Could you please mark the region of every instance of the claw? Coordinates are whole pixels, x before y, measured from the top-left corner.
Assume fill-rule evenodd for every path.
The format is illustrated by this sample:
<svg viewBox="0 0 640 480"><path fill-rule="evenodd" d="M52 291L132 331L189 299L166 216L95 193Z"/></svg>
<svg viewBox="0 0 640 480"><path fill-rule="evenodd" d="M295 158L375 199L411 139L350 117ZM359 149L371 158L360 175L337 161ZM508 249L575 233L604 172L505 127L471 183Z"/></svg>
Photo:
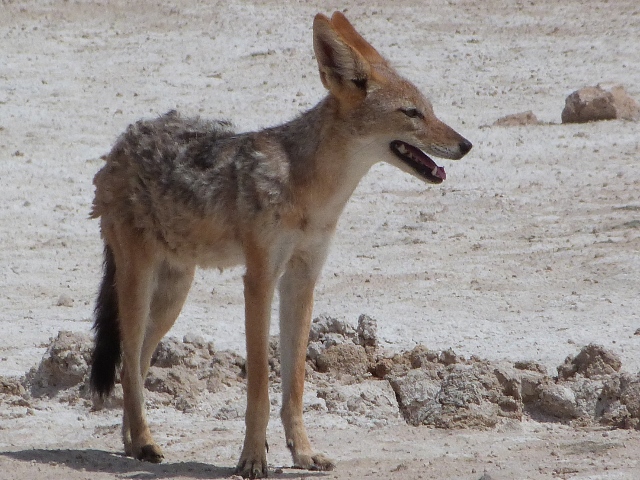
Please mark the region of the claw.
<svg viewBox="0 0 640 480"><path fill-rule="evenodd" d="M251 462L247 469L247 460L240 462L235 469L234 474L240 475L244 478L254 479L261 478L268 478L268 469L266 463L260 462Z"/></svg>
<svg viewBox="0 0 640 480"><path fill-rule="evenodd" d="M136 457L139 460L148 462L153 463L160 463L164 460L164 456L160 448L156 445L152 444L149 444L142 447Z"/></svg>
<svg viewBox="0 0 640 480"><path fill-rule="evenodd" d="M335 469L335 462L328 457L322 454L316 454L314 455L300 455L295 462L294 468L305 469L311 471L331 471Z"/></svg>

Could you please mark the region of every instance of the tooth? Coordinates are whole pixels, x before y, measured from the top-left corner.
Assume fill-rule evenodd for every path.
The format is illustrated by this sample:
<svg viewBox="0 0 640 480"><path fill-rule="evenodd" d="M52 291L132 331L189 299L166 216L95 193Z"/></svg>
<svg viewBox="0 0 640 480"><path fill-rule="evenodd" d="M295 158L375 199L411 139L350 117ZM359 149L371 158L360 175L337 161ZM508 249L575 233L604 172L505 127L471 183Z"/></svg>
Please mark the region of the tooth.
<svg viewBox="0 0 640 480"><path fill-rule="evenodd" d="M432 176L437 176L438 172L438 168L436 165L432 171L432 173L431 171Z"/></svg>
<svg viewBox="0 0 640 480"><path fill-rule="evenodd" d="M399 148L398 146L398 151L402 154L406 154L407 152L407 150L404 144L400 144Z"/></svg>

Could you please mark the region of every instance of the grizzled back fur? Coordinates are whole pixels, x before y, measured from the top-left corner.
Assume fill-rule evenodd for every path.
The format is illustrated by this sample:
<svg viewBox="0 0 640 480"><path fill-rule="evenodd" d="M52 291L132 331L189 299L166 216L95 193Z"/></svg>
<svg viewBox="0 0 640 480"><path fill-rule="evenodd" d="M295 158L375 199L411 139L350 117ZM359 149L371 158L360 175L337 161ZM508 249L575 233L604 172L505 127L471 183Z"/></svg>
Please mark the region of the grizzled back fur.
<svg viewBox="0 0 640 480"><path fill-rule="evenodd" d="M209 122L194 118L185 119L173 110L160 117L152 120L141 120L129 126L125 132L118 140L107 157L107 164L95 177L97 192L92 216L97 217L105 212L110 202L127 199L118 197L118 187L129 191L133 196L125 207L141 203L147 205L154 200L154 196L170 189L172 193L177 191L176 199L190 207L198 207L200 202L207 204L206 192L201 192L202 188L193 188L199 184L209 185L214 177L225 177L220 174L231 167L222 161L224 157L219 153L225 146L218 141L230 138L234 135L230 123L222 121ZM108 182L112 194L107 197L101 196L101 188ZM117 176L123 180L123 185L114 185ZM137 178L137 184L132 183L131 178ZM130 173L136 173L134 177L129 176Z"/></svg>
<svg viewBox="0 0 640 480"><path fill-rule="evenodd" d="M184 118L172 111L156 119L139 121L129 127L119 139L107 157L106 164L97 174L94 180L96 188L92 217L102 217L103 224L114 221L126 223L146 236L148 241L159 242L162 250L204 266L218 260L204 258L209 254L201 250L212 250L195 237L206 228L213 236L203 243L224 246L225 241L236 244L240 239L227 228L242 219L245 224L269 222L279 215L278 210L288 199L289 158L279 143L263 132L235 134L227 121L204 121L197 118ZM228 230L211 233L211 225L218 225ZM270 219L256 218L262 212L269 212Z"/></svg>

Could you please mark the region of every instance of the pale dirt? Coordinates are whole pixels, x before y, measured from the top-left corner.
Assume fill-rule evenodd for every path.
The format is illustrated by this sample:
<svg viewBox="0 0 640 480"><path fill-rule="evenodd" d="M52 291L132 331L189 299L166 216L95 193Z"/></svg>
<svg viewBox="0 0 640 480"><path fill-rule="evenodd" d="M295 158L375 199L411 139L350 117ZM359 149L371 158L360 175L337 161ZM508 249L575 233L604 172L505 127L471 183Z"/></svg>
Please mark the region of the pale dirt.
<svg viewBox="0 0 640 480"><path fill-rule="evenodd" d="M419 344L495 360L536 360L552 370L582 346L594 341L619 354L626 372L637 373L640 367L640 248L640 142L638 122L612 121L579 125L559 125L565 96L583 86L606 82L622 83L633 98L640 99L640 7L635 0L594 1L383 2L375 7L363 2L217 2L185 1L97 2L93 1L0 1L0 266L0 375L19 376L38 363L50 338L63 329L88 333L102 263L98 224L87 219L93 192L91 181L110 145L130 122L175 108L184 113L232 120L242 131L280 123L317 102L323 95L311 49L312 15L342 8L365 37L432 98L437 115L474 142L474 150L461 162L443 161L449 177L442 186L427 186L385 165L376 166L361 183L344 214L317 293L315 310L355 324L360 312L376 317L383 346L397 352ZM637 431L590 429L527 420L491 430L439 430L408 426L400 421L382 426L351 425L338 416L311 409L306 418L313 444L338 460L337 471L324 474L286 470L274 478L479 479L485 471L492 479L640 479L640 436ZM227 478L238 457L244 432L242 420L213 420L206 411L183 413L167 406L148 411L156 438L164 447L167 462L156 467L121 457L118 410L90 411L84 406L41 400L34 409L0 406L0 478ZM171 335L181 338L194 331L220 348L243 352L241 269L199 273L188 302ZM275 406L269 430L271 466L291 465ZM502 116L530 110L546 125L517 127L486 127Z"/></svg>

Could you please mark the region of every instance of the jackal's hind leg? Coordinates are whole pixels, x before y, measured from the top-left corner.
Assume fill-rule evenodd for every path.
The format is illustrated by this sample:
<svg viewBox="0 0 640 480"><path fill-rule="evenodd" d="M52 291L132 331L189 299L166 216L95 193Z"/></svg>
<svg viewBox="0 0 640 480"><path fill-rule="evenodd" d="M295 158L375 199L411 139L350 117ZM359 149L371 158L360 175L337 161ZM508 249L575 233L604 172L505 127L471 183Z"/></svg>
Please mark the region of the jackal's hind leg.
<svg viewBox="0 0 640 480"><path fill-rule="evenodd" d="M140 373L143 384L149 369L152 356L158 344L174 324L183 306L192 283L195 270L194 266L180 267L173 266L163 261L156 269L154 274L156 278L156 286L151 298L149 319L145 333L140 358ZM125 409L122 434L125 452L128 456L139 457L133 450L128 416ZM142 456L152 462L162 461L160 448L156 446L156 448L152 448L148 455L143 452Z"/></svg>
<svg viewBox="0 0 640 480"><path fill-rule="evenodd" d="M129 229L124 225L111 225L103 229L103 234L113 250L116 267L116 276L115 283L117 291L119 319L122 348L122 368L121 379L123 390L124 410L122 431L125 453L139 459L157 463L163 459L162 452L153 439L147 423L144 403L143 382L140 364L142 349L148 325L156 263L152 250L137 233Z"/></svg>
<svg viewBox="0 0 640 480"><path fill-rule="evenodd" d="M141 356L141 372L144 380L149 369L151 359L159 342L167 333L174 324L185 302L193 280L195 270L195 266L174 266L162 261L156 272L156 287L152 297L149 322L145 336Z"/></svg>

